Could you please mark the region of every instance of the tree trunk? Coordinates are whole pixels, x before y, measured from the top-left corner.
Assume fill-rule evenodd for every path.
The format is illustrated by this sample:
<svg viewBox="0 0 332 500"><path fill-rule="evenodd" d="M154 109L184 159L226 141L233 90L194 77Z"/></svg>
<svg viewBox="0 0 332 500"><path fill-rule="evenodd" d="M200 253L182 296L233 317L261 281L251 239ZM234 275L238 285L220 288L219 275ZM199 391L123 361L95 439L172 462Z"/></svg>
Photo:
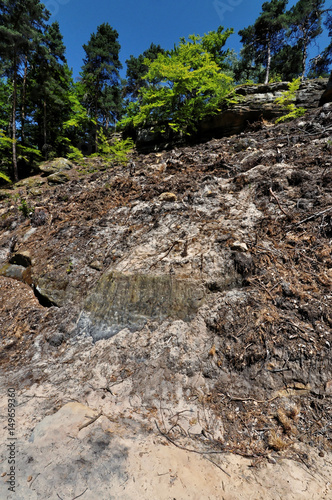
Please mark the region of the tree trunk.
<svg viewBox="0 0 332 500"><path fill-rule="evenodd" d="M96 87L95 92L95 133L95 153L99 152L98 151L98 105L99 85L99 77L97 77Z"/></svg>
<svg viewBox="0 0 332 500"><path fill-rule="evenodd" d="M307 53L309 41L307 38L308 37L304 37L303 42L304 46L303 49L302 66L302 70L301 81L303 81L305 76L306 67Z"/></svg>
<svg viewBox="0 0 332 500"><path fill-rule="evenodd" d="M24 145L25 141L25 133L24 129L25 125L25 115L26 111L25 108L26 94L27 74L27 56L26 54L24 61L24 71L23 82L22 95L21 116L21 129L22 145Z"/></svg>
<svg viewBox="0 0 332 500"><path fill-rule="evenodd" d="M97 119L97 115L95 118L96 122L95 127L95 153L99 152L98 151L98 130Z"/></svg>
<svg viewBox="0 0 332 500"><path fill-rule="evenodd" d="M270 69L271 63L271 42L269 39L268 43L267 52L267 65L266 69L265 84L268 84L269 80Z"/></svg>
<svg viewBox="0 0 332 500"><path fill-rule="evenodd" d="M48 154L46 146L47 144L47 109L46 100L44 97L43 104L43 138L45 155L45 159L48 159Z"/></svg>
<svg viewBox="0 0 332 500"><path fill-rule="evenodd" d="M17 183L18 179L17 152L16 141L16 117L17 95L17 58L15 53L14 58L14 62L13 85L13 89L12 112L12 153L13 171L14 179Z"/></svg>

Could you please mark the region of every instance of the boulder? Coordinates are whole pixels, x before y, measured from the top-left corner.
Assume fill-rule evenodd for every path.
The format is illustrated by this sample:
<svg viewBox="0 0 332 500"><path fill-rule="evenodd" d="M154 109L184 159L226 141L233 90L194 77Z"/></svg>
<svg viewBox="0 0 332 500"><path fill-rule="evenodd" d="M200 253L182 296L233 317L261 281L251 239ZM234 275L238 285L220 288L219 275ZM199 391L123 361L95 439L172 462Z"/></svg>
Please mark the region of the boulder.
<svg viewBox="0 0 332 500"><path fill-rule="evenodd" d="M296 106L303 107L308 110L319 107L322 94L326 88L328 81L326 78L317 78L319 79L307 80L301 83L296 99Z"/></svg>
<svg viewBox="0 0 332 500"><path fill-rule="evenodd" d="M70 180L70 176L65 172L61 172L63 171L55 173L54 173L48 176L47 179L47 180L50 185L59 184L63 184L69 181Z"/></svg>
<svg viewBox="0 0 332 500"><path fill-rule="evenodd" d="M20 265L10 264L6 264L0 268L0 275L3 276L21 281L24 281L24 272L26 271L26 267Z"/></svg>
<svg viewBox="0 0 332 500"><path fill-rule="evenodd" d="M49 175L64 171L65 170L70 170L75 166L70 161L64 158L56 158L56 159L49 161L44 162L38 166L39 170L44 173Z"/></svg>
<svg viewBox="0 0 332 500"><path fill-rule="evenodd" d="M234 135L244 131L248 124L260 121L263 119L272 121L286 113L275 103L275 99L280 96L289 89L289 82L275 82L277 83L265 84L244 85L237 87L236 92L240 98L238 103L216 115L203 119L197 126L197 131L193 138L195 140L207 140L212 137L217 138ZM136 145L139 151L147 151L161 149L168 147L174 147L184 143L184 137L180 134L176 135L175 131L167 130L163 135L152 127L148 129L142 129L137 131ZM308 110L317 108L320 104L321 96L327 85L327 79L321 78L302 82L296 96L296 106L303 107Z"/></svg>

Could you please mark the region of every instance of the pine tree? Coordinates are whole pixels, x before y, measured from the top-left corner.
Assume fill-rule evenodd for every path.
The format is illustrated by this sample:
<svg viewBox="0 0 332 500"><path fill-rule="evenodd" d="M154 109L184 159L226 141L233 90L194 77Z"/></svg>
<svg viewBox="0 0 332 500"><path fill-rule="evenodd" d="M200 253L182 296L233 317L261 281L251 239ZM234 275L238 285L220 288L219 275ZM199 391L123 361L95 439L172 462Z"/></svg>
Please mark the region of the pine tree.
<svg viewBox="0 0 332 500"><path fill-rule="evenodd" d="M85 91L83 104L86 108L90 117L94 119L95 125L94 138L95 136L95 150L98 151L98 129L101 125L107 130L110 124L115 122L120 116L122 108L122 100L121 85L119 71L122 67L119 58L120 45L118 41L118 33L108 23L104 23L97 28L97 32L92 34L88 43L83 45L86 55L81 73L82 83Z"/></svg>
<svg viewBox="0 0 332 500"><path fill-rule="evenodd" d="M55 154L60 152L57 148L61 134L62 126L64 121L68 120L70 111L69 100L69 94L72 83L72 75L67 65L65 55L65 48L59 26L58 22L54 22L45 29L42 43L31 59L28 74L28 85L30 113L34 121L37 125L37 129L33 132L35 141L46 159L51 154Z"/></svg>
<svg viewBox="0 0 332 500"><path fill-rule="evenodd" d="M125 84L124 91L124 96L129 96L133 99L137 98L139 94L139 90L147 85L146 81L144 78L148 70L148 66L145 61L147 58L150 62L156 59L159 53L165 53L164 49L162 49L160 45L156 45L153 43L151 43L150 47L136 58L132 54L128 60L126 60L127 70L126 74L127 80Z"/></svg>
<svg viewBox="0 0 332 500"><path fill-rule="evenodd" d="M0 4L0 54L3 70L3 75L11 80L13 89L12 96L11 123L12 154L13 172L14 179L18 181L17 150L17 132L16 128L18 109L18 94L19 72L22 66L26 67L26 62L29 55L38 44L46 21L50 14L38 0L3 0Z"/></svg>
<svg viewBox="0 0 332 500"><path fill-rule="evenodd" d="M325 10L326 18L324 22L327 29L329 38L331 39L331 41L327 47L315 58L311 62L311 73L313 76L322 75L327 76L331 69L332 59L332 13L331 15L332 8Z"/></svg>
<svg viewBox="0 0 332 500"><path fill-rule="evenodd" d="M271 72L272 76L280 78L283 81L291 81L297 78L301 74L302 68L302 51L301 46L298 42L296 45L292 45L286 44L274 55L271 61Z"/></svg>
<svg viewBox="0 0 332 500"><path fill-rule="evenodd" d="M308 48L312 43L322 32L322 25L323 7L326 0L299 0L287 13L286 17L289 28L289 36L295 40L301 47L302 54L301 71L301 78L303 81L306 71L306 64L308 53Z"/></svg>
<svg viewBox="0 0 332 500"><path fill-rule="evenodd" d="M268 83L270 73L272 56L279 51L283 43L284 27L284 17L287 0L270 0L272 1L263 3L261 13L253 25L239 31L241 37L241 42L244 46L244 53L246 61L253 59L258 67L262 63L266 69L265 76L265 83Z"/></svg>

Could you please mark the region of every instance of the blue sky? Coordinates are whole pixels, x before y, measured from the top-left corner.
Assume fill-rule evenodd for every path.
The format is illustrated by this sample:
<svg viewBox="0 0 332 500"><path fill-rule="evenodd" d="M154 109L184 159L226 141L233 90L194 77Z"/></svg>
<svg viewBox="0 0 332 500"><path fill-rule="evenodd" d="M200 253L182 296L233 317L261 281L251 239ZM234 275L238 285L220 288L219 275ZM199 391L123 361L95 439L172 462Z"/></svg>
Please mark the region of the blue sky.
<svg viewBox="0 0 332 500"><path fill-rule="evenodd" d="M200 35L216 29L221 25L227 28L234 27L235 34L230 37L227 45L239 52L241 46L237 32L248 25L253 24L261 11L263 0L258 1L242 0L145 0L78 0L44 0L45 7L52 13L51 22L58 20L67 50L66 54L69 66L73 69L73 77L78 78L84 55L83 44L87 43L91 35L101 23L108 22L119 34L119 42L121 46L120 58L124 68L121 74L125 77L125 61L132 55L137 56L149 47L151 43L159 44L166 49L171 49L180 39L194 33ZM310 56L314 56L330 42L325 34L319 42L319 47L312 47ZM297 0L289 0L288 8L295 4Z"/></svg>

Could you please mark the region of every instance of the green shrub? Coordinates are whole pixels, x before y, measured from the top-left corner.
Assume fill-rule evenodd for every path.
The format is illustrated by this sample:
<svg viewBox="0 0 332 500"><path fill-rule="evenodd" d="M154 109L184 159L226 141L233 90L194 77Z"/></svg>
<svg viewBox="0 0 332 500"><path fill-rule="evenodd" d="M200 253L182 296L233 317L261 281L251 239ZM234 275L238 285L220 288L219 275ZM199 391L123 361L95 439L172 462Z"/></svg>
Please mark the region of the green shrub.
<svg viewBox="0 0 332 500"><path fill-rule="evenodd" d="M74 162L74 163L78 163L78 164L83 160L84 156L81 151L77 148L71 145L68 146L70 151L66 156L67 159Z"/></svg>
<svg viewBox="0 0 332 500"><path fill-rule="evenodd" d="M8 183L11 183L11 179L5 174L2 172L0 172L0 179L1 179Z"/></svg>
<svg viewBox="0 0 332 500"><path fill-rule="evenodd" d="M304 115L306 111L306 109L302 107L296 107L294 102L296 99L296 93L300 87L301 81L300 77L293 80L288 84L289 90L284 92L283 91L283 95L275 99L275 103L281 107L287 113L276 120L276 123L280 123L292 120L296 118L300 117Z"/></svg>
<svg viewBox="0 0 332 500"><path fill-rule="evenodd" d="M127 164L129 160L129 155L132 151L134 147L134 142L130 138L123 140L116 135L108 139L101 128L98 133L98 152L90 156L93 157L101 157L109 163L119 163L123 165Z"/></svg>
<svg viewBox="0 0 332 500"><path fill-rule="evenodd" d="M32 216L35 210L33 206L29 205L28 205L27 201L23 198L22 197L20 205L18 206L18 210L21 211L21 212L25 218L27 218Z"/></svg>

